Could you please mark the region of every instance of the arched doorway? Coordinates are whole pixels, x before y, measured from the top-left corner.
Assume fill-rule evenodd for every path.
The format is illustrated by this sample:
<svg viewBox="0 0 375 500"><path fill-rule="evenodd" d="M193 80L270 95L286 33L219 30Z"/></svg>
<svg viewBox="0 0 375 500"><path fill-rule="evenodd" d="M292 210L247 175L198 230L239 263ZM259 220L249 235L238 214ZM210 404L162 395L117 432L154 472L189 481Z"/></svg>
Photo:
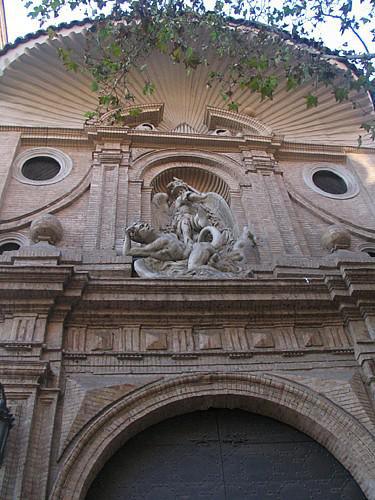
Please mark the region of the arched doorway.
<svg viewBox="0 0 375 500"><path fill-rule="evenodd" d="M89 489L86 499L126 500L213 499L295 500L303 498L311 500L361 500L365 498L359 487L348 472L325 448L302 432L271 418L241 410L211 408L204 411L198 411L167 419L140 432L115 453L99 473Z"/></svg>
<svg viewBox="0 0 375 500"><path fill-rule="evenodd" d="M59 462L59 470L49 496L50 500L84 500L91 484L105 464L125 443L144 430L171 417L211 408L241 409L275 419L303 432L327 449L351 474L369 500L375 500L375 440L364 425L344 410L324 396L302 385L275 374L213 373L197 373L162 379L131 392L103 409L96 417L90 420L65 449Z"/></svg>

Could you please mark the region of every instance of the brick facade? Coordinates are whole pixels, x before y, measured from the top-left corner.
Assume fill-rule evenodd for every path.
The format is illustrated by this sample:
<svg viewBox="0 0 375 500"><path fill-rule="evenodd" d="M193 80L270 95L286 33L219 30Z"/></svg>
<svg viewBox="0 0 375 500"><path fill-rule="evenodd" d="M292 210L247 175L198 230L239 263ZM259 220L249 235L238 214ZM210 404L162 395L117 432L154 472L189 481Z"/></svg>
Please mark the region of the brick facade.
<svg viewBox="0 0 375 500"><path fill-rule="evenodd" d="M369 499L375 499L375 260L362 250L375 247L374 202L375 150L328 144L300 144L270 135L241 134L222 137L209 134L87 126L78 129L0 126L0 242L18 235L26 240L19 250L0 254L0 376L16 419L7 447L6 458L0 473L0 498L81 500L103 463L128 439L141 430L168 417L210 407L239 408L278 419L302 431L323 445L347 468ZM257 238L257 260L252 267L253 276L234 279L141 279L133 276L131 258L120 255L124 227L137 220L152 221L151 198L154 180L166 170L173 169L202 169L221 180L227 188L232 212L239 226L250 224ZM34 147L50 147L64 152L73 160L72 172L59 182L43 186L23 183L13 177L14 161L20 153ZM335 168L354 179L356 194L344 199L324 196L310 188L305 177L318 165L323 169ZM62 237L56 245L30 243L30 222L47 213L55 215L62 225ZM341 226L350 236L350 248L330 253L320 239L331 225Z"/></svg>

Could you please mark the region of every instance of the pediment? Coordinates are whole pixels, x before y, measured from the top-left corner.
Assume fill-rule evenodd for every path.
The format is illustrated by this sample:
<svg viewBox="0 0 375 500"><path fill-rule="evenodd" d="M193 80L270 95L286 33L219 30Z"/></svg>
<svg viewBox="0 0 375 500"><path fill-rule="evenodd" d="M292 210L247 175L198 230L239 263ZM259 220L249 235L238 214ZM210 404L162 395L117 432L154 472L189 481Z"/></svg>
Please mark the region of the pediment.
<svg viewBox="0 0 375 500"><path fill-rule="evenodd" d="M226 129L232 131L241 131L247 134L252 135L271 136L273 133L271 128L250 116L240 113L236 113L220 108L209 106L207 106L205 115L204 122L209 130Z"/></svg>

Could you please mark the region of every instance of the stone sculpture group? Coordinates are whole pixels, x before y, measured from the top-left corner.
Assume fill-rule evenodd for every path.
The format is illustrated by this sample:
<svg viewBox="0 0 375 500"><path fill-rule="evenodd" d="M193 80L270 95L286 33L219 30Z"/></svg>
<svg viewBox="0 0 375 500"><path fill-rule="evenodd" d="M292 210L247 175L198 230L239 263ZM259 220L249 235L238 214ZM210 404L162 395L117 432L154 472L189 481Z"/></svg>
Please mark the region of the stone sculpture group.
<svg viewBox="0 0 375 500"><path fill-rule="evenodd" d="M134 268L139 276L144 278L189 276L194 277L247 277L251 275L250 263L256 261L256 239L248 227L244 226L241 235L228 205L222 196L214 192L200 193L180 179L175 178L167 186L167 193L156 193L152 199L153 217L153 225L139 221L126 228L123 251L125 255L138 257L134 264ZM140 246L132 246L132 242L140 243Z"/></svg>

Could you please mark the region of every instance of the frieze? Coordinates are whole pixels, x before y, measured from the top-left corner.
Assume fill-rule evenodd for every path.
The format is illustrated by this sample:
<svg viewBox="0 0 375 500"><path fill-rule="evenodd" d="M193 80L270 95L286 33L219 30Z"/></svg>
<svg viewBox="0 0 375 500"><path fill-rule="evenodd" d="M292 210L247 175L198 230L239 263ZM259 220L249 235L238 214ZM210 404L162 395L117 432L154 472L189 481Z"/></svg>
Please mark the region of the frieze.
<svg viewBox="0 0 375 500"><path fill-rule="evenodd" d="M116 330L114 331L103 329L90 329L86 338L86 349L93 351L109 351L113 349L113 337Z"/></svg>
<svg viewBox="0 0 375 500"><path fill-rule="evenodd" d="M84 355L103 355L107 354L125 358L138 354L142 356L155 354L170 356L181 355L181 359L187 359L190 354L196 355L200 353L208 354L212 351L225 354L240 353L272 352L295 355L299 352L305 353L326 350L338 351L351 349L351 341L343 325L338 324L314 325L275 325L255 326L251 324L227 325L219 324L175 325L171 324L166 326L152 325L100 326L96 327L72 326L68 328L65 335L64 350L67 356L76 353L84 353ZM14 346L20 345L17 341ZM7 345L12 343L8 341Z"/></svg>

